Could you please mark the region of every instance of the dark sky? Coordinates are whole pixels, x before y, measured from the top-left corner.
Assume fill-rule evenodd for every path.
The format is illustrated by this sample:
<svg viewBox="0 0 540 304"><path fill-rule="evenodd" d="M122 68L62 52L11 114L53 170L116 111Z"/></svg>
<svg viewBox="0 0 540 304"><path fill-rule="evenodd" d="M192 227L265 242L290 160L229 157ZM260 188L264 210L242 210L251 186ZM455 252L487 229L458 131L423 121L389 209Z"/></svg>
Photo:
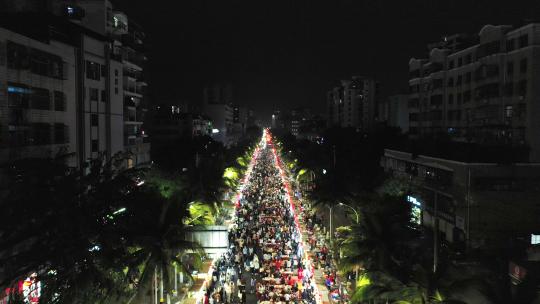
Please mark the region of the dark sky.
<svg viewBox="0 0 540 304"><path fill-rule="evenodd" d="M484 24L515 24L534 16L540 17L540 1L448 0L265 0L152 0L115 0L116 7L143 26L147 34L151 96L154 103L173 99L200 102L204 84L216 82L229 82L235 86L238 102L249 106L266 117L272 109L308 106L322 112L325 101L325 92L341 79L356 75L374 76L380 82L383 95L398 93L407 88L408 60L412 57L423 57L427 55L426 45L444 35L460 32L477 33Z"/></svg>

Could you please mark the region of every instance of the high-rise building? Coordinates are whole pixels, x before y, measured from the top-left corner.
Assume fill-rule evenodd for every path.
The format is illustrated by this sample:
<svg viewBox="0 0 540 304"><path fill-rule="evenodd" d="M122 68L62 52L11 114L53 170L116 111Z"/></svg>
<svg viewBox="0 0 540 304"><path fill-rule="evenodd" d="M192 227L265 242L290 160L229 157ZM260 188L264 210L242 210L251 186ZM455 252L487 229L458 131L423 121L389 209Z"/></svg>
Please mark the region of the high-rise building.
<svg viewBox="0 0 540 304"><path fill-rule="evenodd" d="M234 114L233 99L233 90L231 85L222 85L216 84L216 85L205 87L203 91L203 113L207 116L211 118L214 127L213 134L214 139L221 142L226 146L230 146L234 142L233 129Z"/></svg>
<svg viewBox="0 0 540 304"><path fill-rule="evenodd" d="M351 127L366 131L370 130L374 125L377 120L378 83L372 79L358 76L354 76L351 80L342 80L340 85L335 87L327 93L327 104L328 122L329 126Z"/></svg>
<svg viewBox="0 0 540 304"><path fill-rule="evenodd" d="M5 0L8 15L2 16L0 26L26 37L29 43L15 46L23 51L13 51L19 56L24 56L21 60L41 62L43 66L52 64L52 59L36 55L34 43L30 39L41 42L40 49L47 49L42 43L58 46L61 42L72 55L63 55L67 59L63 64L66 71L63 90L69 90L74 93L65 94L66 106L71 111L70 121L74 121L72 142L77 156L77 165L82 168L88 160L103 156L108 158L119 152L129 152L130 156L125 165L129 167L141 165L150 162L150 146L142 125L146 111L145 83L142 71L145 59L142 49L144 34L134 25L128 27L128 20L126 15L113 9L109 0L68 1L52 0L37 1L33 0ZM24 65L11 68L22 72L16 72L17 77L23 77L22 84L30 85L34 81L36 72L28 66ZM62 90L48 91L51 95Z"/></svg>
<svg viewBox="0 0 540 304"><path fill-rule="evenodd" d="M109 43L106 37L68 21L64 18L46 14L19 14L1 17L1 24L5 29L5 52L7 56L6 75L12 75L5 87L17 94L7 94L7 105L12 104L14 99L27 98L37 102L30 102L30 106L39 102L40 114L31 109L25 109L26 103L17 109L22 118L17 122L20 126L15 127L9 123L6 129L11 130L9 135L22 145L32 145L35 136L47 138L45 124L33 131L34 136L23 130L36 123L46 123L45 116L57 119L63 115L70 124L69 139L72 152L76 152L74 165L83 168L88 160L103 156L107 158L123 150L122 139L122 129L123 119L121 98L111 95L112 71L121 68L121 62L110 60L107 52ZM52 100L60 102L64 97L66 114L52 113ZM29 154L19 152L29 149L11 149L9 159L29 157ZM49 51L56 49L64 54L60 57L53 57ZM55 125L55 137L60 136L60 125ZM24 86L35 88L25 91ZM14 88L9 89L10 81ZM33 156L47 156L41 154Z"/></svg>
<svg viewBox="0 0 540 304"><path fill-rule="evenodd" d="M540 161L540 122L537 118L540 114L540 105L537 101L540 97L540 88L533 83L540 77L540 24L532 23L516 28L506 25L485 25L473 40L470 36L460 35L445 37L440 43L432 44L428 58L422 59L412 58L409 62L410 77L409 110L410 134L415 137L436 136L441 134L454 140L485 145L504 145L526 150L530 148L529 161Z"/></svg>
<svg viewBox="0 0 540 304"><path fill-rule="evenodd" d="M125 13L115 10L110 0L73 0L66 4L56 4L55 9L56 14L61 14L63 10L70 20L107 37L112 40L108 55L112 62L118 61L121 65L115 65L109 72L114 80L110 85L115 91L111 95L120 99L123 115L123 143L124 151L131 155L126 164L127 168L144 165L150 162L150 142L144 124L148 108L146 89L147 84L145 79L144 70L146 59L144 52L144 44L145 34L135 22L129 20Z"/></svg>
<svg viewBox="0 0 540 304"><path fill-rule="evenodd" d="M388 126L400 128L403 133L407 133L409 129L409 123L408 100L408 95L406 94L391 95L379 104L379 119L381 122L385 122Z"/></svg>
<svg viewBox="0 0 540 304"><path fill-rule="evenodd" d="M302 126L303 126L305 121L306 121L312 117L311 112L308 108L296 108L290 111L290 122L289 126L290 132L293 136L298 137L301 131Z"/></svg>
<svg viewBox="0 0 540 304"><path fill-rule="evenodd" d="M35 40L16 32L0 28L0 163L25 158L46 158L53 157L58 154L69 154L77 151L76 94L76 54L75 47L55 40L43 41ZM77 166L77 157L69 159L69 165Z"/></svg>

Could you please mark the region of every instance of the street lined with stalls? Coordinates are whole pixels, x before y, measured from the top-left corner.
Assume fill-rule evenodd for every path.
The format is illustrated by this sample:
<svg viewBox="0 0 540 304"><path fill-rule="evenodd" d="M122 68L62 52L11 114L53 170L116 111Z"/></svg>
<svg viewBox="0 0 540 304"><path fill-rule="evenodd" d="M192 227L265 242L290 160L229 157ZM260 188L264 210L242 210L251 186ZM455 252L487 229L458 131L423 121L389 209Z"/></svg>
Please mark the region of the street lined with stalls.
<svg viewBox="0 0 540 304"><path fill-rule="evenodd" d="M203 304L234 303L309 303L318 304L327 303L329 294L325 284L330 288L334 284L335 273L332 269L327 247L324 243L324 238L320 238L321 226L320 220L310 210L303 208L299 200L295 199L280 157L274 145L271 135L266 130L254 153L237 196L235 213L229 231L229 248L223 255L214 261L207 280L201 290L198 301Z"/></svg>

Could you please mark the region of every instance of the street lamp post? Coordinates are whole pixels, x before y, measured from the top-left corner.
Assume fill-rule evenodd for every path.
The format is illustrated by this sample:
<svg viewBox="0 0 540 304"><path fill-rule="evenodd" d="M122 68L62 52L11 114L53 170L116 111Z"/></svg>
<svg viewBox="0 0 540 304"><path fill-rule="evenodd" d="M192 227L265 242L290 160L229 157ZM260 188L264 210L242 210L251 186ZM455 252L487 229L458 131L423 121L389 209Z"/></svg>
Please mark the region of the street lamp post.
<svg viewBox="0 0 540 304"><path fill-rule="evenodd" d="M341 202L340 201L339 206L345 206L350 208L351 209L352 209L356 216L356 223L359 224L359 215L355 208L354 208L351 206Z"/></svg>
<svg viewBox="0 0 540 304"><path fill-rule="evenodd" d="M332 234L333 234L332 227L333 229L332 224L333 224L332 221L332 216L333 206L326 206L328 207L330 212L329 215L329 226L330 240L330 244L332 244L333 237Z"/></svg>
<svg viewBox="0 0 540 304"><path fill-rule="evenodd" d="M356 224L359 224L359 215L355 208L354 208L351 206L341 202L337 205L341 206L345 206L348 207L354 211L356 218ZM358 267L356 267L355 272L355 280L358 280ZM340 295L343 296L343 294L341 291Z"/></svg>

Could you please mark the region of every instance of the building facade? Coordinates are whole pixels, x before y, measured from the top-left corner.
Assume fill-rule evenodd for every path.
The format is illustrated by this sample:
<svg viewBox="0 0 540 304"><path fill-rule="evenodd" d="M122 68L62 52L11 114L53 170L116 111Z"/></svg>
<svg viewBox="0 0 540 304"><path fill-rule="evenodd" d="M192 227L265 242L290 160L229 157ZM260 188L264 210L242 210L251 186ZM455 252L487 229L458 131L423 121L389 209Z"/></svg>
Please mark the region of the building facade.
<svg viewBox="0 0 540 304"><path fill-rule="evenodd" d="M327 104L328 122L329 126L347 127L351 127L366 131L369 131L374 125L378 119L377 98L378 100L378 84L373 79L355 76L350 80L342 80L340 85L335 87L327 93Z"/></svg>
<svg viewBox="0 0 540 304"><path fill-rule="evenodd" d="M63 83L40 80L42 86L48 87L49 99L55 108L61 109L60 100L65 98L66 119L72 126L65 128L70 145L67 150L76 154L75 166L83 168L89 160L101 157L107 159L120 152L128 152L129 157L124 165L128 168L150 162L150 146L143 125L146 108L145 88L146 84L142 75L142 68L145 58L141 51L142 39L143 35L134 26L130 31L126 15L113 10L111 1L103 0L79 1L60 1L56 0L40 1L17 1L7 0L7 9L11 14L3 16L0 25L23 36L25 43L16 44L13 48L21 50L11 51L15 42L10 40L10 51L22 58L8 58L9 69L15 70L21 84L27 83L37 89L25 90L15 86L9 90L13 93L30 92L34 95L34 91L43 96L41 108L46 109L46 91L39 88L34 84L28 83L30 78L38 79L29 64L10 64L14 59L24 62L33 60L42 65L41 70L51 69L50 66L61 66ZM60 59L51 57L50 49L56 48L62 52ZM61 139L60 122L54 126L55 138ZM15 128L4 127L23 137L26 131L15 132ZM45 54L36 56L37 45ZM52 116L43 112L41 117ZM7 82L10 72L6 70ZM38 71L42 77L46 72ZM52 77L47 74L43 79ZM61 115L55 114L56 120Z"/></svg>
<svg viewBox="0 0 540 304"><path fill-rule="evenodd" d="M118 141L123 147L123 151L129 155L126 166L128 168L150 164L150 145L149 134L145 130L144 124L148 109L148 102L146 94L147 81L145 81L144 68L146 60L144 53L144 44L145 34L137 24L131 21L125 13L115 10L110 0L93 0L87 1L73 0L67 2L55 1L54 12L58 15L64 14L73 22L107 37L111 42L108 47L107 58L111 64L105 66L108 70L110 82L108 86L108 95L112 98L118 99L121 109L115 109L115 116L118 112L123 123L122 127L117 125L117 130L123 130L123 137Z"/></svg>
<svg viewBox="0 0 540 304"><path fill-rule="evenodd" d="M432 227L437 223L440 239L452 243L468 244L473 248L487 245L498 246L512 238L526 236L540 231L540 223L537 219L540 215L540 202L537 198L540 193L540 163L524 163L503 165L494 163L469 163L421 155L414 155L408 152L386 149L380 163L385 171L406 184L408 189L407 201L412 204L412 220L419 224Z"/></svg>
<svg viewBox="0 0 540 304"><path fill-rule="evenodd" d="M540 104L536 102L539 97L540 88L533 83L540 75L540 24L533 23L517 28L505 25L496 26L487 25L482 28L476 37L457 35L444 38L442 42L431 45L429 58L419 59L412 58L409 62L410 79L409 84L410 91L408 104L409 112L410 134L415 137L434 136L441 134L449 135L453 140L492 145L507 145L530 148L529 161L540 161L540 121L536 118L540 113Z"/></svg>
<svg viewBox="0 0 540 304"><path fill-rule="evenodd" d="M401 94L397 95L393 95L388 97L385 101L380 103L379 108L379 117L380 121L385 122L388 126L400 128L403 133L407 133L409 130L409 121L408 102L409 96L406 94Z"/></svg>
<svg viewBox="0 0 540 304"><path fill-rule="evenodd" d="M203 91L203 107L202 112L211 119L214 127L213 134L213 138L218 141L223 143L226 146L231 146L234 142L233 129L234 118L233 95L233 91L232 86L216 84L216 85L205 87Z"/></svg>
<svg viewBox="0 0 540 304"><path fill-rule="evenodd" d="M154 146L166 146L177 141L181 138L192 138L202 136L212 136L213 125L210 119L201 114L187 113L180 111L180 106L172 105L166 106L164 105L155 110L153 117L151 132L156 135L152 137Z"/></svg>
<svg viewBox="0 0 540 304"><path fill-rule="evenodd" d="M0 163L26 158L50 158L56 155L73 153L77 151L76 92L76 51L75 47L56 41L42 42L0 27ZM77 157L69 159L70 166L77 166Z"/></svg>

